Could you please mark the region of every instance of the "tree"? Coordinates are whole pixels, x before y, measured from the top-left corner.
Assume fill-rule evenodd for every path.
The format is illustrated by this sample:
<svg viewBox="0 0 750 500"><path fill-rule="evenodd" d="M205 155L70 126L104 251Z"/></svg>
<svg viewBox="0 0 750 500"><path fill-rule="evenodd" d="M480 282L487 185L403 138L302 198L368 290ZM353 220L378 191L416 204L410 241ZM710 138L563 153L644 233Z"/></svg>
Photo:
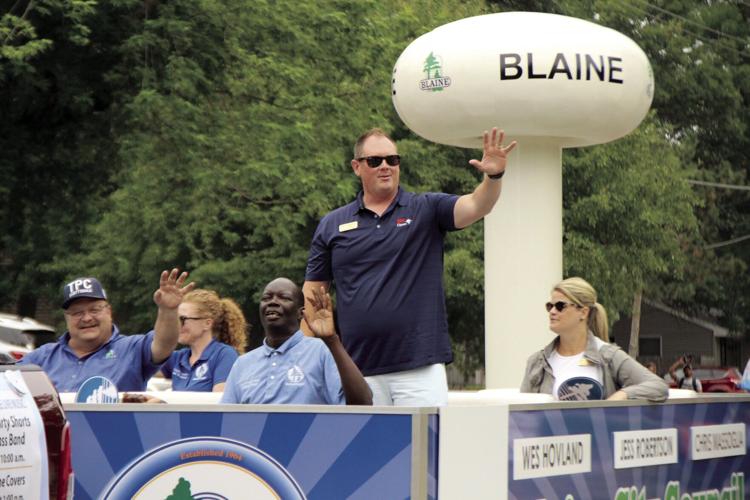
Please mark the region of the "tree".
<svg viewBox="0 0 750 500"><path fill-rule="evenodd" d="M261 285L280 274L301 282L309 243L320 216L352 198L359 187L349 168L352 142L361 131L377 125L393 133L404 157L402 181L408 189L466 193L479 181L466 160L478 153L432 144L416 137L399 120L390 102L390 72L399 53L416 37L446 22L487 12L482 1L257 1L90 2L46 0L26 14L24 1L0 20L1 117L0 170L3 174L1 299L21 304L19 310L33 310L33 298L41 294L55 300L64 278L95 273L106 283L124 331L141 330L153 324L151 296L159 270L176 264L191 271L198 283L239 299L251 316ZM565 152L565 272L590 278L615 316L628 310L636 289L691 311L721 307L724 324L741 330L750 318L744 274L750 256L747 245L708 248L712 244L750 233L747 194L688 186L686 178L742 184L747 181L750 79L747 50L749 8L736 2L671 0L668 4L655 2L513 0L493 3L493 9L547 10L588 19L628 34L648 53L656 75L655 111L646 124L621 142ZM483 356L483 227L478 224L448 237L445 257L447 301L452 334L469 367Z"/></svg>
<svg viewBox="0 0 750 500"><path fill-rule="evenodd" d="M39 2L19 1L3 12L0 22L0 172L3 178L2 197L3 203L0 209L0 247L2 271L0 279L0 303L13 305L19 314L33 315L39 295L57 298L62 275L48 265L62 252L74 253L87 245L83 237L85 227L101 208L101 200L112 188L111 180L117 166L109 133L112 129L108 86L101 77L117 58L113 43L122 32L112 18L117 12L116 8L95 7L94 2L81 0L64 1L49 0ZM92 43L100 49L94 52L87 47ZM101 31L92 31L95 24Z"/></svg>
<svg viewBox="0 0 750 500"><path fill-rule="evenodd" d="M300 3L296 2L189 2L166 3L153 10L142 31L127 39L122 65L113 78L141 82L141 90L124 108L128 117L119 138L120 158L126 168L118 190L110 197L111 207L89 233L90 246L80 256L64 261L65 268L94 271L108 286L116 304L120 323L127 329L143 329L151 323L150 293L157 270L174 265L189 269L201 286L214 287L248 305L255 303L264 283L281 275L302 282L309 243L320 216L353 198L358 187L349 165L352 143L360 132L377 124L393 130L394 113L390 103L389 73L401 49L423 25L413 4L365 2ZM440 14L433 6L419 15L439 14L429 22L447 20L449 9Z"/></svg>
<svg viewBox="0 0 750 500"><path fill-rule="evenodd" d="M564 156L564 261L565 275L582 275L596 287L601 301L615 318L620 313L628 313L635 294L642 289L655 299L663 298L667 293L689 295L692 291L688 283L681 288L665 287L663 283L682 283L687 259L685 251L697 238L697 224L693 209L699 202L687 181L691 172L685 169L673 145L666 140L670 131L655 121L653 116L626 137L605 145L572 151Z"/></svg>
<svg viewBox="0 0 750 500"><path fill-rule="evenodd" d="M676 144L692 144L692 154L684 159L686 164L697 166L692 178L702 181L746 185L750 168L749 140L750 117L750 6L732 1L709 2L679 1L652 3L639 0L633 2L591 2L601 21L631 36L647 53L653 65L657 84L653 108L661 121L671 125L671 140ZM743 273L750 261L750 246L747 242L725 247L715 245L750 233L750 197L743 191L715 189L697 186L693 189L702 197L702 203L695 208L701 236L687 252L690 261L683 279L692 290L691 295L668 295L667 301L694 314L707 316L738 333L746 333L750 318L748 298L749 287Z"/></svg>

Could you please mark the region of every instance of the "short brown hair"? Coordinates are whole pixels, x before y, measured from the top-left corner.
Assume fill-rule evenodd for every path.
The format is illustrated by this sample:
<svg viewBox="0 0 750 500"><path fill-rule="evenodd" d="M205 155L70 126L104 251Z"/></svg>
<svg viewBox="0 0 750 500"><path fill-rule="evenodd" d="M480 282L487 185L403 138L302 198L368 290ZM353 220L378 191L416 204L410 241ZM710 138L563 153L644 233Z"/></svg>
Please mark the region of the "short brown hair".
<svg viewBox="0 0 750 500"><path fill-rule="evenodd" d="M395 145L395 141L383 130L379 128L372 128L361 134L355 143L354 150L354 158L356 159L361 157L362 151L362 146L366 140L370 137L374 136L378 136L383 137L387 139Z"/></svg>

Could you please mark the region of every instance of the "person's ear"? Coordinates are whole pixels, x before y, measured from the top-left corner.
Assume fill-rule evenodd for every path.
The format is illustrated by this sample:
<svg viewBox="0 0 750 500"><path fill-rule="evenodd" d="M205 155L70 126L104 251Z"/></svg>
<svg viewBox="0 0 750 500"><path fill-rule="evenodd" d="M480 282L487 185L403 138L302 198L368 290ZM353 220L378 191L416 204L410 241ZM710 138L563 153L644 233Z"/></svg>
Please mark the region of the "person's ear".
<svg viewBox="0 0 750 500"><path fill-rule="evenodd" d="M580 320L583 321L587 321L590 313L590 308L586 306L583 306L581 309L582 315Z"/></svg>
<svg viewBox="0 0 750 500"><path fill-rule="evenodd" d="M361 167L360 162L355 159L351 159L351 165L354 172L359 178L360 174L360 168Z"/></svg>

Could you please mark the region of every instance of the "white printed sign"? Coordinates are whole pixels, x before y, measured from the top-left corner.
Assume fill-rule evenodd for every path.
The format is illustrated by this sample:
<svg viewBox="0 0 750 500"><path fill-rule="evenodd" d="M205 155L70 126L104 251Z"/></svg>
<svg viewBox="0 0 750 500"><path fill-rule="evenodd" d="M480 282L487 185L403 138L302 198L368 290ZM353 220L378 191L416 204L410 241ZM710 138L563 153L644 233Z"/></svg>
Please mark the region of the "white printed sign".
<svg viewBox="0 0 750 500"><path fill-rule="evenodd" d="M591 472L591 434L580 434L578 435L571 435L517 439L513 440L513 480Z"/></svg>
<svg viewBox="0 0 750 500"><path fill-rule="evenodd" d="M678 441L676 428L614 432L614 468L619 469L677 463L678 459Z"/></svg>
<svg viewBox="0 0 750 500"><path fill-rule="evenodd" d="M46 442L44 432L44 425L37 407L29 390L19 371L5 371L0 378L0 498L39 498L45 500L49 498L48 489L48 468Z"/></svg>
<svg viewBox="0 0 750 500"><path fill-rule="evenodd" d="M746 455L746 430L744 422L743 423L729 424L702 426L691 426L691 456L692 460L698 460L742 455Z"/></svg>

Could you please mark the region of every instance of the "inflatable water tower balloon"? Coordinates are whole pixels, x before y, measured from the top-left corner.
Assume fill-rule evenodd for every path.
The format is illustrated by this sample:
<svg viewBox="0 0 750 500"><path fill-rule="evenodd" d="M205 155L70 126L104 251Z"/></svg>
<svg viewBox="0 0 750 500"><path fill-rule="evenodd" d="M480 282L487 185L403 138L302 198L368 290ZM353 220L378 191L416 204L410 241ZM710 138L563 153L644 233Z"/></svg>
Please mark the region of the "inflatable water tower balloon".
<svg viewBox="0 0 750 500"><path fill-rule="evenodd" d="M544 307L552 286L562 278L562 148L604 143L622 137L638 126L650 108L654 87L653 75L647 56L631 39L613 30L579 19L543 13L509 12L467 18L444 25L414 40L401 54L393 70L392 95L395 108L405 124L420 137L439 143L469 148L482 148L482 132L496 126L505 130L507 138L519 142L510 159L500 200L485 222L485 327L487 388L519 387L528 356L552 340Z"/></svg>

